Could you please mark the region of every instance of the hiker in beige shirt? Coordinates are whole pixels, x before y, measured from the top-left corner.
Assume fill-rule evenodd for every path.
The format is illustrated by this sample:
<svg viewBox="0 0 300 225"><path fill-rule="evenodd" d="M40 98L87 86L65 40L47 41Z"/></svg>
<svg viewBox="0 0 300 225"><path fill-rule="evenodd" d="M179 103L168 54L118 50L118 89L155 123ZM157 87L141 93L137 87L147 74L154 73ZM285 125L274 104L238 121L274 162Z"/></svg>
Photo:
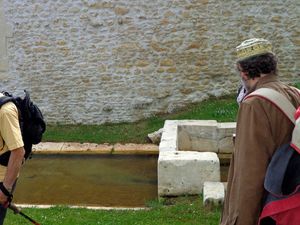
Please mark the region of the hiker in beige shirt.
<svg viewBox="0 0 300 225"><path fill-rule="evenodd" d="M19 117L17 108L12 102L8 102L0 108L0 155L8 151L11 151L7 167L0 166L0 205L0 225L2 225L6 214L6 209L8 201L8 197L6 191L11 194L12 194L18 175L19 174L24 157L25 151L23 147L24 146L21 133L19 122Z"/></svg>

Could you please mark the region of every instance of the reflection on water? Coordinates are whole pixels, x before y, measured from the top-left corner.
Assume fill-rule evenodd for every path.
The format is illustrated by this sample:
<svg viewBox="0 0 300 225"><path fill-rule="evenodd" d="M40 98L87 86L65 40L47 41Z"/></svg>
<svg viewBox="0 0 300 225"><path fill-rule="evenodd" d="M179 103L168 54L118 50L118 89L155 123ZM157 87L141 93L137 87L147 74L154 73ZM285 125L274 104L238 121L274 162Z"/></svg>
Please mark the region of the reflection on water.
<svg viewBox="0 0 300 225"><path fill-rule="evenodd" d="M220 179L221 177L221 182L227 182L229 167L229 165L221 165L220 170L221 170Z"/></svg>
<svg viewBox="0 0 300 225"><path fill-rule="evenodd" d="M15 194L14 201L19 204L23 203L30 204L57 204L101 206L116 206L131 207L144 206L146 202L157 198L157 155L112 155L90 154L63 154L37 155L27 162L22 171Z"/></svg>
<svg viewBox="0 0 300 225"><path fill-rule="evenodd" d="M230 163L230 158L220 158L220 169L221 175L220 173L221 181L222 182L227 182L229 169Z"/></svg>

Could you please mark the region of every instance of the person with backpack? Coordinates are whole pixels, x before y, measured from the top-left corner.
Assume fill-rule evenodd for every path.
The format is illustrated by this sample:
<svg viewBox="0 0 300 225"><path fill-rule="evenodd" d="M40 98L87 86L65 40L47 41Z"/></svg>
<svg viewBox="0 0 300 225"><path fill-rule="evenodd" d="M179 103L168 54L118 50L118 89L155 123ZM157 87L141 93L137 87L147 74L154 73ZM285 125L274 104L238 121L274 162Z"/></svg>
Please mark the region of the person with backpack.
<svg viewBox="0 0 300 225"><path fill-rule="evenodd" d="M273 51L271 43L268 40L256 38L252 38L243 42L236 48L237 56L237 61L236 66L247 95L242 98L238 111L234 153L233 151L230 165L227 188L220 225L254 225L258 224L263 207L266 191L264 187L265 178L268 166L274 154L279 147L291 141L294 125L282 111L265 98L254 95L248 98L246 97L260 89L270 89L283 96L297 109L300 105L300 94L298 90L279 81L277 66L277 59ZM265 225L270 224L277 224L273 219L264 222Z"/></svg>
<svg viewBox="0 0 300 225"><path fill-rule="evenodd" d="M42 136L46 129L46 124L39 108L31 101L29 93L25 91L25 98L15 97L6 92L0 93L0 225L3 224L6 214L7 208L12 208L11 202L13 198L13 192L15 188L16 182L20 172L22 164L31 156L32 146L33 144L37 144L42 141Z"/></svg>
<svg viewBox="0 0 300 225"><path fill-rule="evenodd" d="M20 172L21 167L24 157L25 153L23 140L19 123L19 117L18 110L15 104L11 102L9 102L1 106L0 111L0 155L10 150L10 155L7 167L1 166L0 171L0 181L1 179L0 188L0 224L2 225L4 221L8 205L11 200L12 196L13 189L17 178ZM0 97L4 95L0 94Z"/></svg>

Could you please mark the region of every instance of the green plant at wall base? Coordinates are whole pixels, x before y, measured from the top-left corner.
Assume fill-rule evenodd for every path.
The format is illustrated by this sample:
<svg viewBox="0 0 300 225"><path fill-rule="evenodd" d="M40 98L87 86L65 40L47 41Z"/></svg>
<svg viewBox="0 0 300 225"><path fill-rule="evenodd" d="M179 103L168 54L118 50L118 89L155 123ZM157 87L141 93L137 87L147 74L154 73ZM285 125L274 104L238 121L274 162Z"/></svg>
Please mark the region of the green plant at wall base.
<svg viewBox="0 0 300 225"><path fill-rule="evenodd" d="M200 120L216 120L220 122L228 122L235 121L236 114L238 106L235 100L235 96L228 96L219 99L217 98L211 98L200 103L187 106L176 112L171 114L157 115L148 119L133 123L106 124L100 125L48 125L43 141L56 141L60 142L64 141L79 142L110 143L123 143L127 142L138 143L145 143L146 141L147 134L155 131L163 127L165 120L179 120L183 119Z"/></svg>
<svg viewBox="0 0 300 225"><path fill-rule="evenodd" d="M39 209L29 208L23 209L23 212L33 218L42 225L93 225L99 224L104 225L151 225L200 225L214 225L218 224L220 217L220 208L207 209L203 207L202 198L194 196L195 197L181 197L164 201L163 203L155 201L148 203L148 210L139 210L135 211L131 210L122 211L112 210L109 211L105 210L73 209L65 207L55 207L48 209ZM31 224L19 215L15 215L9 210L5 225L18 225Z"/></svg>

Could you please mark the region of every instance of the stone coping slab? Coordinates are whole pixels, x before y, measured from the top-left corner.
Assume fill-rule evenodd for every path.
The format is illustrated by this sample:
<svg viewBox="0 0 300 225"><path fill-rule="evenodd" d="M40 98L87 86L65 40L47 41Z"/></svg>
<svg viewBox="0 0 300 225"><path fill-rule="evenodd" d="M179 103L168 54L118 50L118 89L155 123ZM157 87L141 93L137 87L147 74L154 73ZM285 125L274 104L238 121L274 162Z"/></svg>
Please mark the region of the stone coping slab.
<svg viewBox="0 0 300 225"><path fill-rule="evenodd" d="M86 153L109 154L158 154L159 150L157 145L151 144L119 144L121 143L114 144L110 144L106 143L102 144L90 143L63 142L42 142L37 145L33 145L33 152L36 153L75 153Z"/></svg>
<svg viewBox="0 0 300 225"><path fill-rule="evenodd" d="M232 138L236 128L236 122L219 123L215 120L166 120L164 124L163 131L159 148L158 171L158 194L160 197L165 196L171 196L197 194L203 192L203 184L208 181L213 182L220 182L220 161L218 155L222 157L222 163L227 163L231 155L233 148L233 142ZM218 185L220 189L224 186Z"/></svg>
<svg viewBox="0 0 300 225"><path fill-rule="evenodd" d="M157 145L149 144L134 144L131 143L127 144L115 144L113 148L113 153L122 154L158 154L158 147Z"/></svg>
<svg viewBox="0 0 300 225"><path fill-rule="evenodd" d="M215 120L166 120L163 129L161 140L159 147L160 152L179 151L190 151L209 152L213 152L225 154L231 154L233 149L233 141L232 137L235 132L236 126L236 122L228 122L220 123Z"/></svg>
<svg viewBox="0 0 300 225"><path fill-rule="evenodd" d="M66 207L73 208L81 208L95 210L134 210L132 211L139 210L148 210L151 208L143 207L114 207L96 206L88 206L70 205L65 205ZM55 207L58 205L44 205L22 204L16 204L17 207L24 208L33 208L46 209Z"/></svg>

